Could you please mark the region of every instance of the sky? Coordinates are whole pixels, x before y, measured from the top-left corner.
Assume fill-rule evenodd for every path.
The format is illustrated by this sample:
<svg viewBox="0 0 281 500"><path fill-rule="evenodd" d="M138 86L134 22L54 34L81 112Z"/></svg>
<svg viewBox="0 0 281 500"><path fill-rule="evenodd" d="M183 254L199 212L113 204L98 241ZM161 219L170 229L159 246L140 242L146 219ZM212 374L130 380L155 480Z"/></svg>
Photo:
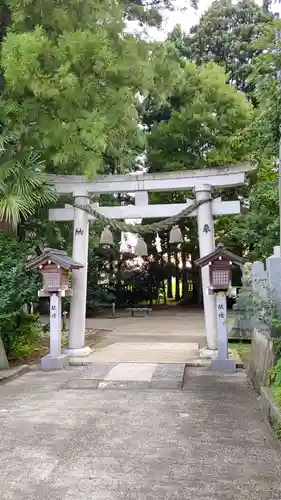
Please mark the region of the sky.
<svg viewBox="0 0 281 500"><path fill-rule="evenodd" d="M200 17L208 8L211 4L213 0L198 0L198 7L197 11L190 6L183 10L184 6L186 6L186 0L177 0L175 2L176 10L173 12L164 12L163 14L165 21L164 21L162 30L151 29L150 33L152 37L158 40L164 40L167 34L173 29L175 25L180 24L184 31L188 32L191 27L198 23Z"/></svg>
<svg viewBox="0 0 281 500"><path fill-rule="evenodd" d="M161 41L165 39L167 35L177 24L181 25L184 31L188 32L191 27L198 23L200 17L204 12L211 4L213 0L199 0L199 5L197 11L191 6L187 7L188 0L174 0L175 9L173 12L167 11L162 12L163 17L164 21L161 30L154 28L150 28L146 30L147 36L153 40L157 40ZM128 25L129 31L144 32L143 28L140 29L137 23L131 22Z"/></svg>
<svg viewBox="0 0 281 500"><path fill-rule="evenodd" d="M190 6L187 7L187 0L174 0L175 9L174 12L163 12L164 22L161 30L149 28L148 32L148 36L152 39L161 41L165 39L168 33L179 23L185 32L189 32L190 28L198 23L201 16L210 6L214 0L198 0L198 9L196 10ZM281 0L272 0L273 12L279 12L281 18ZM133 26L130 22L130 29L138 31L138 28ZM262 5L262 0L256 0L256 4Z"/></svg>

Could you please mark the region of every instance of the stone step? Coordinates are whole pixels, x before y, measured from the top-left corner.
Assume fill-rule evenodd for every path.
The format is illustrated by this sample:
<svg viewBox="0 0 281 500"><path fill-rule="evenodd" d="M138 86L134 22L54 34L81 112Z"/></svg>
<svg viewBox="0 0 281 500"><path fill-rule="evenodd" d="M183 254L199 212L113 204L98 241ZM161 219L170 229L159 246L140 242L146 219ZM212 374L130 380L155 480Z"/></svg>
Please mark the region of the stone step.
<svg viewBox="0 0 281 500"><path fill-rule="evenodd" d="M149 389L178 390L182 389L185 370L185 364L166 364L144 363L93 363L82 371L79 376L68 381L61 387L65 389Z"/></svg>

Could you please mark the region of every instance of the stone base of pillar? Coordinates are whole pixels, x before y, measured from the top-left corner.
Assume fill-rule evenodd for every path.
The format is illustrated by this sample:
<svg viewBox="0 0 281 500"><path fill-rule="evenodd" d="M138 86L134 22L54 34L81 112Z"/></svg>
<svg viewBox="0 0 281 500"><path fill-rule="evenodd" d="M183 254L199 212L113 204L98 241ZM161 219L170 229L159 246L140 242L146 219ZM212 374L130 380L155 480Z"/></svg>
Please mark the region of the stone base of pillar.
<svg viewBox="0 0 281 500"><path fill-rule="evenodd" d="M63 350L64 354L68 356L70 358L82 357L86 357L90 355L92 353L92 349L89 347L85 347L81 348L67 348Z"/></svg>
<svg viewBox="0 0 281 500"><path fill-rule="evenodd" d="M69 361L68 356L62 354L58 356L47 355L45 356L41 359L41 369L44 371L54 371L61 370L65 368L69 365Z"/></svg>
<svg viewBox="0 0 281 500"><path fill-rule="evenodd" d="M235 360L225 359L213 359L212 361L211 368L212 372L236 372L236 362Z"/></svg>
<svg viewBox="0 0 281 500"><path fill-rule="evenodd" d="M203 347L205 348L201 348L199 352L199 355L201 359L217 359L218 355L218 350L216 349L210 349L207 347Z"/></svg>

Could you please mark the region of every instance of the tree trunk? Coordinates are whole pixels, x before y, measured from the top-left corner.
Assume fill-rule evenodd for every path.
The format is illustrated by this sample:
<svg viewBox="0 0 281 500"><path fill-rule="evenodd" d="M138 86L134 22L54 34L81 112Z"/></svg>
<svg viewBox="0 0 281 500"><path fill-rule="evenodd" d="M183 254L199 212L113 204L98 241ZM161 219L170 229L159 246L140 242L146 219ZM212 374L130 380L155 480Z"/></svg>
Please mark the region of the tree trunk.
<svg viewBox="0 0 281 500"><path fill-rule="evenodd" d="M183 299L186 299L188 296L188 291L187 274L188 276L186 265L187 260L184 248L182 248L182 253L181 251L182 259L182 295Z"/></svg>
<svg viewBox="0 0 281 500"><path fill-rule="evenodd" d="M172 282L172 277L170 276L168 276L167 285L167 295L168 299L173 299ZM167 247L168 257L168 263L171 264L171 253L170 246L168 243Z"/></svg>
<svg viewBox="0 0 281 500"><path fill-rule="evenodd" d="M167 305L167 301L166 286L166 280L164 279L161 284L161 286L160 288L163 293L164 306L165 305ZM165 265L164 259L163 257L163 253L161 253L160 256L160 264L164 269Z"/></svg>
<svg viewBox="0 0 281 500"><path fill-rule="evenodd" d="M179 254L177 250L175 253L176 272L176 291L175 293L176 297L176 301L179 301L181 297L180 296L180 277L179 260Z"/></svg>

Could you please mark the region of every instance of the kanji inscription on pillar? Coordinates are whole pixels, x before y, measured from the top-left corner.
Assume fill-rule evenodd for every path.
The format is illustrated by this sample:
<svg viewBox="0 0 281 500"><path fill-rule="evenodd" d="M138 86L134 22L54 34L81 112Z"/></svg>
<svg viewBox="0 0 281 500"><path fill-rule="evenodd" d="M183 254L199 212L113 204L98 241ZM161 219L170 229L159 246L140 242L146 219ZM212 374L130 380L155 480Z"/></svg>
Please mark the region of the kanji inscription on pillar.
<svg viewBox="0 0 281 500"><path fill-rule="evenodd" d="M54 320L57 316L57 307L54 305L52 305L51 308L51 316Z"/></svg>
<svg viewBox="0 0 281 500"><path fill-rule="evenodd" d="M218 293L216 297L217 321L218 342L219 352L219 359L227 359L228 355L228 340L227 336L226 313L226 298L225 293Z"/></svg>
<svg viewBox="0 0 281 500"><path fill-rule="evenodd" d="M208 224L204 224L203 231L203 232L207 234L207 233L211 232L211 230Z"/></svg>

